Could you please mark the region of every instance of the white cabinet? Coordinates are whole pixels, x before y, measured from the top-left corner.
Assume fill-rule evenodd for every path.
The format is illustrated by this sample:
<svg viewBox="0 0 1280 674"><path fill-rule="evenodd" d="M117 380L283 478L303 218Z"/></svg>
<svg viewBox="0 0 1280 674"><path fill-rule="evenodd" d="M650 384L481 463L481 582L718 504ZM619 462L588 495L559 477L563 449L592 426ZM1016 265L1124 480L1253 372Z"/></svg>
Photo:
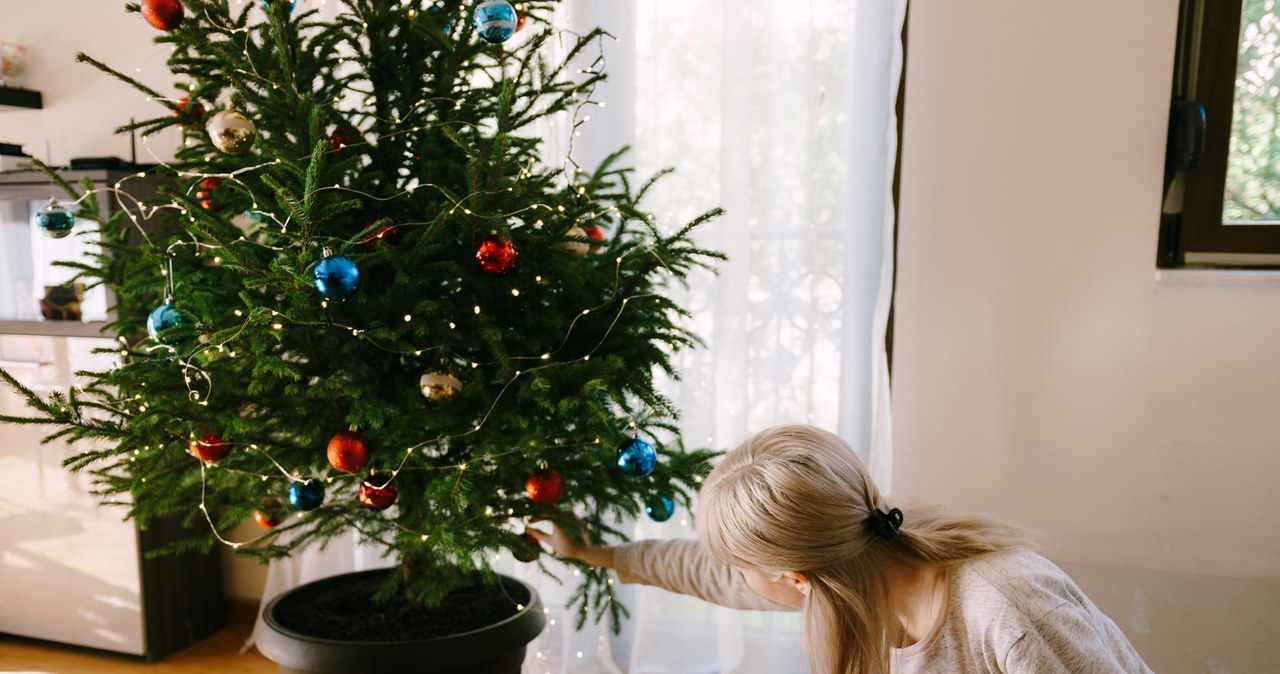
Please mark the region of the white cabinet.
<svg viewBox="0 0 1280 674"><path fill-rule="evenodd" d="M61 467L61 462L76 452L61 441L45 445L40 442L50 429L36 426L0 425L0 632L103 649L142 656L147 653L143 619L142 585L137 529L123 518L125 508L102 507L91 493L90 475L73 473ZM0 366L37 392L68 389L75 371L109 366L107 357L90 353L96 347L111 346L107 339L27 335L0 335ZM6 387L0 390L0 414L23 415L29 414L18 395Z"/></svg>

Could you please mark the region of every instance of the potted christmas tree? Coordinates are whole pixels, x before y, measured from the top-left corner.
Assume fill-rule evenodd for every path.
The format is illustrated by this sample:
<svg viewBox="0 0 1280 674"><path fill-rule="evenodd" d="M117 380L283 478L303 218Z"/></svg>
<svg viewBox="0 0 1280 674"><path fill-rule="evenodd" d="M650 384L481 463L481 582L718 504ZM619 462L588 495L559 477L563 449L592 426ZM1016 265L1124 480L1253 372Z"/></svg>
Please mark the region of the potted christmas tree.
<svg viewBox="0 0 1280 674"><path fill-rule="evenodd" d="M431 607L475 606L480 589L496 589L497 629L523 647L542 627L536 592L492 571L491 557L500 550L537 564L538 545L523 533L522 521L552 520L598 542L618 534L609 523L645 512L665 520L694 487L712 452L684 450L675 431L676 410L654 385L659 370L673 375L671 354L697 344L665 289L720 257L691 243L690 231L715 211L665 236L638 203L651 181L636 185L616 154L595 168L544 153L532 126L557 116L576 127L603 72L568 65L599 49L602 31L571 35L552 26L555 0L345 1L332 21L300 3L148 0L125 6L158 29L156 41L172 47L169 65L185 95L169 98L90 56L79 57L156 100L157 116L119 129L148 135L178 125L184 138L173 162L154 169L173 183L160 197L102 222L94 193L63 183L80 208L74 213L52 204L44 215L63 236L75 217L102 242L101 255L79 269L81 282L103 284L119 299L107 330L119 340L116 368L87 373L68 391L43 397L0 372L26 399L33 413L4 422L52 424L55 438L99 441L67 462L70 469L93 471L104 500L122 498L141 527L159 517L184 517L192 536L175 547L225 545L266 562L352 530L389 550L394 572L359 578L358 600L394 617ZM405 644L426 639L440 671L491 671L471 658L439 655L443 636L415 631L413 619L395 618L406 634L362 626L354 614L342 617L338 641L379 640L375 651L346 658L302 637L327 665L292 660L273 636L263 647L288 671L370 671L402 658L422 669L425 660ZM620 612L604 573L584 568L573 602L582 618ZM285 614L316 615L287 597L268 620L286 633L302 632ZM254 538L232 534L248 518L264 527ZM116 185L110 198L130 199L128 180ZM477 627L467 622L461 642L475 641Z"/></svg>

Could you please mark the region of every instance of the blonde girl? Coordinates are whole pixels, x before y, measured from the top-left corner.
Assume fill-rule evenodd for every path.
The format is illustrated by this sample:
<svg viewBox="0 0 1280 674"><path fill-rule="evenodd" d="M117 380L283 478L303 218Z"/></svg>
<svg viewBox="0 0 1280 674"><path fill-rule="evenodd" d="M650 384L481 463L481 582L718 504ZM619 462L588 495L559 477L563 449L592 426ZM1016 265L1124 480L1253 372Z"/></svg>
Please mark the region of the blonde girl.
<svg viewBox="0 0 1280 674"><path fill-rule="evenodd" d="M556 528L550 533L529 529L560 556L616 570L621 581L649 584L735 608L802 611L811 670L816 674L951 672L1068 673L1151 672L1122 633L1059 568L1026 547L1026 539L1013 528L984 518L958 517L930 504L887 503L850 446L834 434L806 425L783 425L756 434L725 455L702 486L698 500L697 540L652 540L611 547L586 547Z"/></svg>

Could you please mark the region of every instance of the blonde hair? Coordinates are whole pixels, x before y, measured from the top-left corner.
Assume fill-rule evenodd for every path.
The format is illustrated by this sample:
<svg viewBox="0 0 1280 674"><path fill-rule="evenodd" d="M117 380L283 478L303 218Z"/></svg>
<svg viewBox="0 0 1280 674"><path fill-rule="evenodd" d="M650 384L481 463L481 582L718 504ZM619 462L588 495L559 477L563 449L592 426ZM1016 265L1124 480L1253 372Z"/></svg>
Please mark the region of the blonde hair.
<svg viewBox="0 0 1280 674"><path fill-rule="evenodd" d="M770 428L747 439L721 459L700 490L697 530L703 547L720 562L773 575L795 570L806 574L811 587L802 609L810 666L815 674L889 673L890 647L901 637L899 625L891 617L885 569L906 565L934 565L945 567L1027 543L1025 537L1013 528L984 518L952 516L932 504L895 504L905 515L897 536L889 538L876 534L867 522L875 509L887 512L892 506L886 503L852 447L832 433L807 425L786 425Z"/></svg>

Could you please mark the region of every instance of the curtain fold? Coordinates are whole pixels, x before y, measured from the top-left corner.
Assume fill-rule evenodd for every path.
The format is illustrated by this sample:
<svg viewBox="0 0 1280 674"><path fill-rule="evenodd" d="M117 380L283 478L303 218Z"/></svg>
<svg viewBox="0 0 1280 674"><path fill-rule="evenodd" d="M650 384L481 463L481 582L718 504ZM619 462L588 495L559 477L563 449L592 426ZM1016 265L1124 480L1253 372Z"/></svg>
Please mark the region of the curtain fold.
<svg viewBox="0 0 1280 674"><path fill-rule="evenodd" d="M594 93L588 124L566 118L545 131L548 164L570 157L587 169L624 144L633 147L622 164L635 166L637 182L668 166L676 170L653 187L644 205L664 231L673 231L714 206L727 212L703 228L697 242L730 256L717 273L699 273L671 293L692 313L687 326L706 341L706 348L681 352L675 359L682 376L663 385L682 411L681 430L686 446L728 448L750 433L780 422L808 422L836 431L855 446L882 487L889 487L892 467L888 368L884 340L892 292L894 219L891 188L897 142L894 106L903 62L900 39L907 0L864 0L816 3L791 0L566 0L556 18L557 27L581 33L599 24L613 36L602 43L604 67L610 78ZM647 587L620 586L619 597L633 613L618 635L592 622L578 632L563 605L570 590L504 554L499 570L535 584L549 610L550 626L530 647L524 670L531 674L646 673L679 674L808 672L797 614L733 611ZM624 527L634 537L693 537L693 515L681 509L668 523L639 520ZM273 565L264 600L302 579L297 570L340 547L336 542L328 553L312 552ZM552 561L551 568L571 583L573 570ZM335 574L355 560L341 559L326 567Z"/></svg>

